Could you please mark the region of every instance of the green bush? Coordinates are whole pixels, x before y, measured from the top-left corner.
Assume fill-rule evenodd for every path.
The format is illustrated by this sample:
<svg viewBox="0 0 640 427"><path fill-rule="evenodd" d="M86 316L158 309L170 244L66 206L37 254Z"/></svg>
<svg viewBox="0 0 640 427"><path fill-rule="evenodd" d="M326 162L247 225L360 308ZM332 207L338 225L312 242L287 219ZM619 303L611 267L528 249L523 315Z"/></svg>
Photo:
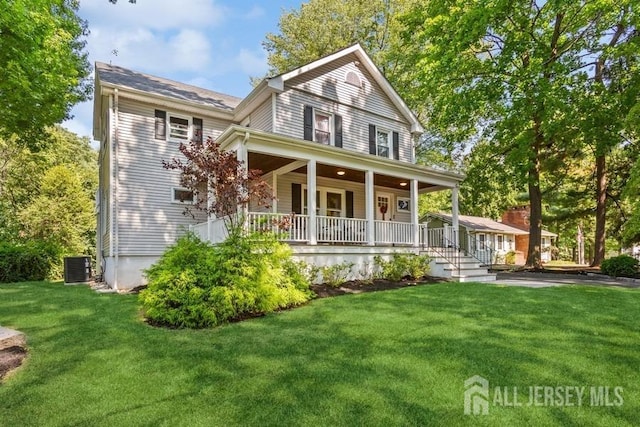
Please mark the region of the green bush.
<svg viewBox="0 0 640 427"><path fill-rule="evenodd" d="M6 283L26 281L38 281L48 279L56 279L60 277L62 269L61 252L60 248L51 243L37 241L34 241L23 244L16 244L5 242L0 243L0 283Z"/></svg>
<svg viewBox="0 0 640 427"><path fill-rule="evenodd" d="M333 287L337 287L346 281L349 275L354 264L346 261L341 263L329 266L324 266L319 269L321 273L323 282Z"/></svg>
<svg viewBox="0 0 640 427"><path fill-rule="evenodd" d="M602 273L610 276L617 277L621 276L624 277L634 277L638 273L639 265L639 261L636 259L628 255L622 255L610 258L603 261L600 268Z"/></svg>
<svg viewBox="0 0 640 427"><path fill-rule="evenodd" d="M510 265L514 265L516 260L516 252L512 250L508 252L507 252L504 257L505 261L506 264Z"/></svg>
<svg viewBox="0 0 640 427"><path fill-rule="evenodd" d="M383 260L381 256L375 256L374 261L382 277L392 281L399 281L406 277L417 279L424 277L430 270L429 264L431 259L426 255L418 255L411 253L394 253L389 261Z"/></svg>
<svg viewBox="0 0 640 427"><path fill-rule="evenodd" d="M176 327L200 328L217 325L233 319L257 315L301 304L310 299L309 283L297 264L292 261L290 247L278 241L267 232L246 236L236 230L223 243L214 246L201 241L193 235L189 234L181 238L165 252L159 261L146 271L149 286L141 292L139 297L147 319L154 324Z"/></svg>

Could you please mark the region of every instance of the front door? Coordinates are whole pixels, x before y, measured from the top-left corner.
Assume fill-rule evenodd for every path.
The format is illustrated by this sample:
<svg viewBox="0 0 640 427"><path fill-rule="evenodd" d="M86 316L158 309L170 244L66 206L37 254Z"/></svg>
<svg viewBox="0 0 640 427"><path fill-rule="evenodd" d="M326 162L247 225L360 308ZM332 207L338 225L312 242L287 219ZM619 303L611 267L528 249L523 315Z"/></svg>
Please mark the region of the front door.
<svg viewBox="0 0 640 427"><path fill-rule="evenodd" d="M376 209L375 207L376 214L376 220L380 220L387 221L391 219L392 211L392 203L391 194L387 193L376 193Z"/></svg>

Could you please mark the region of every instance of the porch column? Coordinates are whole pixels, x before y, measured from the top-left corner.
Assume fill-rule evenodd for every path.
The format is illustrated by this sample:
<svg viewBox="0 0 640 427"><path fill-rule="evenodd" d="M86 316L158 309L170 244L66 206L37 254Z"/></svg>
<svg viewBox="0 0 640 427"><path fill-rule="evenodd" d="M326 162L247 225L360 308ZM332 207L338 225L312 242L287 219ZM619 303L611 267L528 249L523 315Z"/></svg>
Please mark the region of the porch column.
<svg viewBox="0 0 640 427"><path fill-rule="evenodd" d="M367 223L367 235L366 233L367 244L371 246L375 245L375 211L374 188L374 172L368 169L365 174L365 205L366 207L365 211Z"/></svg>
<svg viewBox="0 0 640 427"><path fill-rule="evenodd" d="M237 147L236 156L239 161L243 162L245 168L248 170L249 167L248 162L248 153L247 148L245 144L246 139L245 137L245 141L240 141ZM245 222L248 220L248 212L249 208L248 204L244 206L240 212Z"/></svg>
<svg viewBox="0 0 640 427"><path fill-rule="evenodd" d="M459 239L459 225L458 194L459 188L457 184L456 186L452 188L452 220L453 234L454 234L453 238L453 242L456 248L458 249L460 240Z"/></svg>
<svg viewBox="0 0 640 427"><path fill-rule="evenodd" d="M308 240L310 245L317 245L317 240L316 201L316 159L310 159L307 163L307 195L308 227L307 225L308 233Z"/></svg>
<svg viewBox="0 0 640 427"><path fill-rule="evenodd" d="M413 232L413 246L417 248L420 244L420 239L418 219L418 180L410 180L410 202L411 220Z"/></svg>
<svg viewBox="0 0 640 427"><path fill-rule="evenodd" d="M274 172L272 176L272 193L274 198L272 201L272 211L275 215L278 211L278 198L277 200L278 195L277 191L278 181L278 177L274 170Z"/></svg>

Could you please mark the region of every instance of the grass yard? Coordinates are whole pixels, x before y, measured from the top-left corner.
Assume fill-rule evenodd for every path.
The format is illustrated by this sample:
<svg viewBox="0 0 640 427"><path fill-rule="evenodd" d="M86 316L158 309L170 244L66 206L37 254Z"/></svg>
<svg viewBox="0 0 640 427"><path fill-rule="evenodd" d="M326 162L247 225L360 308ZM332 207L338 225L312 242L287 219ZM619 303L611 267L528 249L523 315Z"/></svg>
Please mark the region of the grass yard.
<svg viewBox="0 0 640 427"><path fill-rule="evenodd" d="M304 307L211 330L165 330L147 326L140 317L135 295L96 294L86 287L65 286L59 283L25 283L0 286L0 324L26 333L30 354L24 365L0 385L0 426L43 425L105 426L160 425L210 426L253 425L449 425L585 425L620 426L637 424L640 419L640 292L635 290L589 287L564 287L535 289L469 284L440 284L317 300ZM616 404L612 387L623 387L623 405L591 407L588 395L579 407L527 406L528 386L587 386L611 386L609 401ZM477 374L489 380L490 404L488 416L463 415L464 380ZM494 386L517 387L521 408L494 405Z"/></svg>

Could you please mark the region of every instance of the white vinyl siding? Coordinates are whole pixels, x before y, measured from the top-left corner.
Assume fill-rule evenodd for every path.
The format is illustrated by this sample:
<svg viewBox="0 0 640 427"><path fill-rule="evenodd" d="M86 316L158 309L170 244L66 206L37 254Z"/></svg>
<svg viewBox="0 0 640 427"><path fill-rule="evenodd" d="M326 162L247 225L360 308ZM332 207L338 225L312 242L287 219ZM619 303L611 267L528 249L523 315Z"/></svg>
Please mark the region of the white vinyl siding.
<svg viewBox="0 0 640 427"><path fill-rule="evenodd" d="M410 163L412 159L412 143L409 124L384 117L374 115L362 110L352 108L347 105L330 102L319 97L292 89L278 95L277 100L276 121L277 133L300 139L304 139L304 105L308 105L318 110L340 115L342 119L342 125L343 149L369 154L368 130L371 123L383 129L390 129L399 132L399 160Z"/></svg>
<svg viewBox="0 0 640 427"><path fill-rule="evenodd" d="M251 113L250 118L250 127L268 132L273 132L272 119L272 103L271 99L268 99L255 110Z"/></svg>
<svg viewBox="0 0 640 427"><path fill-rule="evenodd" d="M154 140L154 106L131 102L121 97L119 104L119 135L118 150L119 180L118 197L119 251L121 255L158 255L192 224L204 221L206 216L198 212L195 219L188 215L183 215L185 204L171 202L170 192L173 187L180 187L179 172L166 170L162 165L163 160L170 161L173 157L180 156L177 144ZM216 119L203 118L203 138L219 136L230 123ZM187 113L167 111L167 117L172 113L182 116L191 116Z"/></svg>

